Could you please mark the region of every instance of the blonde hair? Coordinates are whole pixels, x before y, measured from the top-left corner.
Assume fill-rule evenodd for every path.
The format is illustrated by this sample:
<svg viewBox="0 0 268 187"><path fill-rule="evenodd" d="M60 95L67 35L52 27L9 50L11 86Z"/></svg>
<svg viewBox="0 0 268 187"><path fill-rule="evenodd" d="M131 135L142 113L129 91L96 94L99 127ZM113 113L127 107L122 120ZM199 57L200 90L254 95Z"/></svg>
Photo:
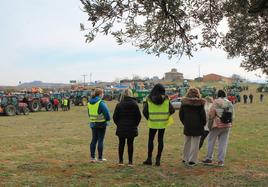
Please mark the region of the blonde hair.
<svg viewBox="0 0 268 187"><path fill-rule="evenodd" d="M191 98L201 98L201 95L199 89L192 87L190 88L189 88L186 94L186 97Z"/></svg>
<svg viewBox="0 0 268 187"><path fill-rule="evenodd" d="M124 96L133 97L133 93L131 89L126 89L124 92Z"/></svg>

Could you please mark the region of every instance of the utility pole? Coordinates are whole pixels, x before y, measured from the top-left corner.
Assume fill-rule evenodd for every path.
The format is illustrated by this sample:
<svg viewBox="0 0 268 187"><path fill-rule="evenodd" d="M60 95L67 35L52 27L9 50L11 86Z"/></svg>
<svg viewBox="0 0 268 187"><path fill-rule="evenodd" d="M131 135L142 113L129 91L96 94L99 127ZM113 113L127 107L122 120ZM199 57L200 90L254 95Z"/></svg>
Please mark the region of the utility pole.
<svg viewBox="0 0 268 187"><path fill-rule="evenodd" d="M92 72L90 72L90 85L92 82Z"/></svg>
<svg viewBox="0 0 268 187"><path fill-rule="evenodd" d="M85 77L88 75L84 74L80 76L83 76L84 80L84 88L85 86Z"/></svg>

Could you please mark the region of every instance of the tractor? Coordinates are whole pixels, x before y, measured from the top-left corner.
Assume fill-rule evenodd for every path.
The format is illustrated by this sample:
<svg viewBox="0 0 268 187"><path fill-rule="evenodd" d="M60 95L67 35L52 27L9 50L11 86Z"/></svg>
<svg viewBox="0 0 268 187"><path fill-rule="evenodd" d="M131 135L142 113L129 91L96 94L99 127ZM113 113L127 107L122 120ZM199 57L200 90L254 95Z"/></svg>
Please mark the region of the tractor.
<svg viewBox="0 0 268 187"><path fill-rule="evenodd" d="M236 90L238 92L242 92L245 88L241 86L242 85L238 82L234 82L230 85L226 85L224 88L225 91L229 92L231 90Z"/></svg>
<svg viewBox="0 0 268 187"><path fill-rule="evenodd" d="M7 96L3 95L5 96L0 96L0 114L3 114L9 116L13 116L17 114L22 114L27 115L29 114L29 110L27 106L27 104L20 102L19 101L18 97L14 96L15 95L9 96Z"/></svg>
<svg viewBox="0 0 268 187"><path fill-rule="evenodd" d="M263 84L259 85L258 89L257 87L257 92L268 92L268 82L267 84Z"/></svg>
<svg viewBox="0 0 268 187"><path fill-rule="evenodd" d="M39 98L40 104L40 108L39 110L43 109L41 108L44 107L46 111L52 111L52 104L50 100L50 95L45 93L44 94L42 93L33 93L33 95L35 98Z"/></svg>
<svg viewBox="0 0 268 187"><path fill-rule="evenodd" d="M104 89L104 91L103 100L110 101L113 99L113 90L111 89Z"/></svg>
<svg viewBox="0 0 268 187"><path fill-rule="evenodd" d="M216 89L217 88L213 87L204 86L200 88L200 92L203 98L207 96L209 96L215 98L216 96Z"/></svg>
<svg viewBox="0 0 268 187"><path fill-rule="evenodd" d="M40 110L40 103L39 98L37 98L32 95L28 93L17 93L14 95L18 97L20 102L27 104L28 107L31 112L36 112Z"/></svg>
<svg viewBox="0 0 268 187"><path fill-rule="evenodd" d="M230 89L227 93L227 97L229 101L230 101L234 104L241 101L241 97L239 93L240 92L235 89Z"/></svg>
<svg viewBox="0 0 268 187"><path fill-rule="evenodd" d="M79 90L77 91L73 91L72 94L72 98L71 96L72 101L75 106L80 106L78 105L86 106L88 102L88 100L91 94L91 91L89 90Z"/></svg>
<svg viewBox="0 0 268 187"><path fill-rule="evenodd" d="M134 99L135 97L138 103L143 103L145 102L147 97L150 93L150 91L145 89L141 90L137 90L133 89L132 92L133 90Z"/></svg>

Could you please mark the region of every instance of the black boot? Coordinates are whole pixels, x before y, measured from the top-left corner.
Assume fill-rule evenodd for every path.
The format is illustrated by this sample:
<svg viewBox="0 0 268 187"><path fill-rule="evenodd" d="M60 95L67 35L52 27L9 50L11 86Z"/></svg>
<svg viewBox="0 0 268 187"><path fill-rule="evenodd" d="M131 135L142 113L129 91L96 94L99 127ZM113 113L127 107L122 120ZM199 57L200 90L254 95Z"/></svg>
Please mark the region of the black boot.
<svg viewBox="0 0 268 187"><path fill-rule="evenodd" d="M157 155L155 165L158 166L160 166L160 162L161 158L162 157L158 156Z"/></svg>
<svg viewBox="0 0 268 187"><path fill-rule="evenodd" d="M152 159L148 157L143 163L145 165L152 165Z"/></svg>

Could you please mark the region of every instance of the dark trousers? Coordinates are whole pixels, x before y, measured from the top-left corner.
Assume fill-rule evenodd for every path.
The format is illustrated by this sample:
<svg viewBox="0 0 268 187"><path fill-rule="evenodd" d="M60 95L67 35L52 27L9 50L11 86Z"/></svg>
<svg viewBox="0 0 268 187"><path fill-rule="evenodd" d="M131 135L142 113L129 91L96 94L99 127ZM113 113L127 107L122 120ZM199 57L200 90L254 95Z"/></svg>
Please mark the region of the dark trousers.
<svg viewBox="0 0 268 187"><path fill-rule="evenodd" d="M97 144L98 142L98 148L97 146L98 152L98 158L101 159L102 159L103 153L103 146L104 138L106 130L106 128L91 128L92 130L92 140L90 146L90 150L91 158L95 158L96 143Z"/></svg>
<svg viewBox="0 0 268 187"><path fill-rule="evenodd" d="M128 152L129 164L132 164L133 160L133 155L134 147L133 142L134 144L134 137L128 137L130 138L122 137L118 137L119 139L119 147L118 151L119 155L119 161L120 163L123 162L123 158L125 143L127 139Z"/></svg>
<svg viewBox="0 0 268 187"><path fill-rule="evenodd" d="M204 131L201 137L199 145L199 149L201 149L202 145L203 145L204 141L209 133L209 131L205 130Z"/></svg>
<svg viewBox="0 0 268 187"><path fill-rule="evenodd" d="M148 159L151 159L152 158L152 154L154 146L154 143L153 143L155 135L156 135L156 134L158 130L158 146L157 159L160 159L161 157L161 156L163 149L164 145L164 141L163 141L165 129L151 129L150 127L149 132L148 149Z"/></svg>
<svg viewBox="0 0 268 187"><path fill-rule="evenodd" d="M58 105L54 105L54 107L53 105L54 111L58 111Z"/></svg>

